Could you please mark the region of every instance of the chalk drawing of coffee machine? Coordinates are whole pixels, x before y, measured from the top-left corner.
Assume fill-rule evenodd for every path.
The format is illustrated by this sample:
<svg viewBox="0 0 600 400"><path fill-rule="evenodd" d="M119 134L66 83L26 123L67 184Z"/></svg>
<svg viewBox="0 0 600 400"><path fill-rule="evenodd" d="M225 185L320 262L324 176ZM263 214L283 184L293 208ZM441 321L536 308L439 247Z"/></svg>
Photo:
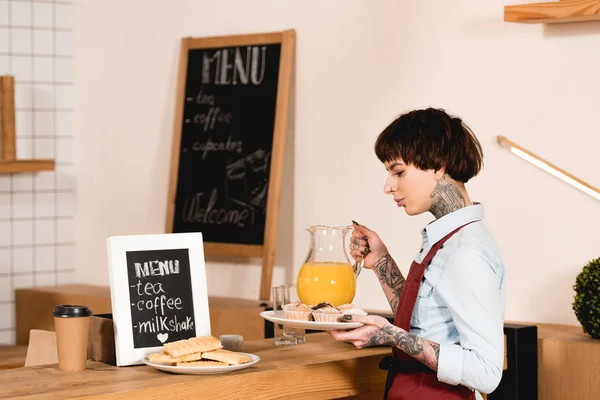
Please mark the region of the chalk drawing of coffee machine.
<svg viewBox="0 0 600 400"><path fill-rule="evenodd" d="M263 149L259 149L254 152L226 166L225 196L228 200L245 207L251 211L251 223L254 224L256 215L264 215L266 211L267 195L268 191L269 169L271 152L267 152Z"/></svg>

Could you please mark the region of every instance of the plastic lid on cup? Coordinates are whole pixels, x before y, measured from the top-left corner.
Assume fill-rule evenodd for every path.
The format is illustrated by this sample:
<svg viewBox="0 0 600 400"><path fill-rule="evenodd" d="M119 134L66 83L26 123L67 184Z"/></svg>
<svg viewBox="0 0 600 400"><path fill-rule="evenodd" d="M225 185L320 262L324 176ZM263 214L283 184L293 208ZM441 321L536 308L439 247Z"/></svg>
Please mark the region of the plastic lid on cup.
<svg viewBox="0 0 600 400"><path fill-rule="evenodd" d="M78 305L57 305L52 315L56 317L87 317L92 315L92 311L86 306Z"/></svg>

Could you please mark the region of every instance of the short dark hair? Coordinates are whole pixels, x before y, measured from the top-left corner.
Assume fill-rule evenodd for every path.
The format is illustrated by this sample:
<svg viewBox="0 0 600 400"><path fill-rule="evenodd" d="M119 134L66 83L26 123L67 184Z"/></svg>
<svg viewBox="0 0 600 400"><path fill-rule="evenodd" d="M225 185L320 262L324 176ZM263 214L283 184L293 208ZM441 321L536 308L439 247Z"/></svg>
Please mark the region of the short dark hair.
<svg viewBox="0 0 600 400"><path fill-rule="evenodd" d="M408 165L412 165L423 170L444 168L447 174L454 180L466 183L481 170L483 163L483 155L481 145L470 128L460 118L449 115L442 109L428 108L420 110L415 110L401 115L384 129L377 139L374 148L377 156L381 162L389 162L400 158Z"/></svg>

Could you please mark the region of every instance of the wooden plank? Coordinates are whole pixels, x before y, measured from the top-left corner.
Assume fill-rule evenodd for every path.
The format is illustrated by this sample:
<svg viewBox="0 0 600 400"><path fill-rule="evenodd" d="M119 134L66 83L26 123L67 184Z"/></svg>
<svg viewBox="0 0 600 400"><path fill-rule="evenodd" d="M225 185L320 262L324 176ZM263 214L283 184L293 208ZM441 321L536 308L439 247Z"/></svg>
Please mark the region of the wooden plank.
<svg viewBox="0 0 600 400"><path fill-rule="evenodd" d="M61 373L53 366L22 368L0 372L0 398L33 399L37 398L148 399L197 397L226 398L281 398L308 395L313 398L336 398L362 395L362 399L382 389L385 373L377 368L377 363L383 355L389 354L389 347L375 347L358 350L349 344L335 341L325 333L307 335L307 343L283 348L274 346L272 339L246 342L244 351L259 355L262 361L249 369L230 374L207 376L174 375L160 372L145 366L127 367L118 368L95 362L89 362L86 371L75 373ZM539 398L547 400L576 398L589 399L600 398L600 385L595 374L600 366L600 341L591 338L582 332L579 326L514 322L530 325L537 325L539 337Z"/></svg>
<svg viewBox="0 0 600 400"><path fill-rule="evenodd" d="M54 320L51 314L56 304L85 304L96 314L108 314L112 312L109 287L79 284L17 289L15 294L16 302L16 344L27 345L29 341L29 333L31 329L54 330ZM210 315L211 333L217 337L223 334L240 334L247 340L255 340L264 338L265 320L259 315L264 309L256 299L251 300L245 299L208 296Z"/></svg>
<svg viewBox="0 0 600 400"><path fill-rule="evenodd" d="M33 295L37 293L42 293L55 294L67 296L72 295L84 295L90 297L98 297L106 299L110 302L110 288L106 286L83 284L65 284L63 285L49 286L24 288L16 289L18 292L25 292L30 293Z"/></svg>
<svg viewBox="0 0 600 400"><path fill-rule="evenodd" d="M208 395L212 399L229 399L233 398L248 399L279 399L283 398L294 399L330 399L344 396L359 395L364 396L374 392L379 392L380 388L385 385L385 373L377 368L381 356L364 357L359 360L348 360L298 367L287 373L275 370L247 375L236 374L226 375L217 379L202 381L193 381L170 386L144 389L134 392L114 393L98 396L82 397L88 399L116 400L125 398L135 400L161 400L169 397L176 392L178 398L202 398Z"/></svg>
<svg viewBox="0 0 600 400"><path fill-rule="evenodd" d="M0 345L0 370L16 368L21 368L24 366L27 352L27 346L14 346Z"/></svg>
<svg viewBox="0 0 600 400"><path fill-rule="evenodd" d="M209 297L211 334L216 337L225 334L238 334L243 336L245 341L265 339L265 321L259 314L266 309L264 306L260 306L257 300L233 299L229 298Z"/></svg>
<svg viewBox="0 0 600 400"><path fill-rule="evenodd" d="M261 257L263 253L263 246L259 245L243 245L239 244L217 243L204 243L205 254L210 255L226 256L247 257Z"/></svg>
<svg viewBox="0 0 600 400"><path fill-rule="evenodd" d="M504 21L508 22L529 23L559 23L598 20L600 19L600 0L564 0L559 1L514 5L509 5L504 7Z"/></svg>
<svg viewBox="0 0 600 400"><path fill-rule="evenodd" d="M600 340L594 339L584 333L580 325L547 324L532 322L512 322L517 324L534 325L538 327L538 398L546 400L581 399L600 399L600 384L597 379L597 372L600 368Z"/></svg>
<svg viewBox="0 0 600 400"><path fill-rule="evenodd" d="M43 159L39 160L16 160L16 126L15 117L14 80L13 76L8 75L6 76L0 76L0 96L1 108L0 112L1 124L1 142L2 144L0 164L0 174L45 171L51 171L55 169L55 161Z"/></svg>
<svg viewBox="0 0 600 400"><path fill-rule="evenodd" d="M503 370L507 370L508 366L508 358L507 341L507 337L505 333L504 335L504 351L503 366Z"/></svg>
<svg viewBox="0 0 600 400"><path fill-rule="evenodd" d="M16 343L20 345L28 345L30 330L35 329L54 331L54 320L52 312L57 304L83 304L87 306L96 314L111 313L110 289L106 287L78 284L74 285L62 285L54 287L20 288L15 290Z"/></svg>
<svg viewBox="0 0 600 400"><path fill-rule="evenodd" d="M292 71L294 67L295 43L295 31L289 30L282 33L280 64L276 105L276 112L274 128L273 146L270 169L270 177L267 201L267 206L263 244L264 248L259 299L268 301L270 297L272 278L272 272L274 264L281 190L283 171L283 164L285 149L285 139L288 123Z"/></svg>
<svg viewBox="0 0 600 400"><path fill-rule="evenodd" d="M286 32L288 31L282 32L273 32L250 34L219 36L214 36L203 38L196 38L188 37L189 48L212 48L259 45L264 44L274 44L281 43Z"/></svg>
<svg viewBox="0 0 600 400"><path fill-rule="evenodd" d="M14 160L12 161L0 161L0 174L5 173L37 172L42 171L53 171L55 168L55 160Z"/></svg>
<svg viewBox="0 0 600 400"><path fill-rule="evenodd" d="M258 355L262 360L250 368L233 373L220 375L177 375L160 372L146 366L116 367L97 362L89 362L86 371L74 373L62 373L57 370L56 365L14 369L0 372L0 398L25 399L48 398L73 399L123 399L204 398L259 398L263 399L311 397L315 399L334 398L380 392L384 386L385 372L377 368L380 359L391 352L387 347L373 347L359 350L347 343L334 341L326 332L309 335L305 344L283 348L275 346L272 339L245 342L244 351Z"/></svg>
<svg viewBox="0 0 600 400"><path fill-rule="evenodd" d="M585 338L578 335L561 335L561 336L548 338L538 341L538 351L540 355L538 362L538 398L546 400L579 399L600 399L600 383L597 376L597 372L600 368L600 341L589 337Z"/></svg>
<svg viewBox="0 0 600 400"><path fill-rule="evenodd" d="M168 192L165 232L169 233L173 232L174 217L177 187L179 160L181 141L183 117L184 98L188 60L188 55L190 47L190 43L191 39L187 38L181 40L180 46L179 67L176 94L176 102L172 141L171 158Z"/></svg>
<svg viewBox="0 0 600 400"><path fill-rule="evenodd" d="M1 128L2 139L1 141L2 145L1 154L2 160L8 161L16 159L16 131L15 114L14 85L14 77L9 75L5 76L0 76Z"/></svg>

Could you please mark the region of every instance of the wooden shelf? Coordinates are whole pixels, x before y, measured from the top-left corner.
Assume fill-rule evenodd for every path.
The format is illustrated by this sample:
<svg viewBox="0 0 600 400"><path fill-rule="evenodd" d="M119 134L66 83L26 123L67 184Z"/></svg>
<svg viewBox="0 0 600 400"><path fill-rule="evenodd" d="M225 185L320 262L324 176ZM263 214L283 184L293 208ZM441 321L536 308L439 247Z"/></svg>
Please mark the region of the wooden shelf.
<svg viewBox="0 0 600 400"><path fill-rule="evenodd" d="M1 141L2 147L0 153L0 174L7 173L20 173L44 171L52 171L56 168L54 160L41 159L39 160L16 160L16 124L15 111L14 76L7 75L5 76L0 76L0 102L3 106L0 110L0 123Z"/></svg>
<svg viewBox="0 0 600 400"><path fill-rule="evenodd" d="M600 0L564 0L558 1L517 5L509 5L504 7L504 21L508 22L527 23L558 23L600 20Z"/></svg>
<svg viewBox="0 0 600 400"><path fill-rule="evenodd" d="M0 174L9 173L30 172L49 171L53 171L55 168L55 160L18 160L8 161L0 160Z"/></svg>

